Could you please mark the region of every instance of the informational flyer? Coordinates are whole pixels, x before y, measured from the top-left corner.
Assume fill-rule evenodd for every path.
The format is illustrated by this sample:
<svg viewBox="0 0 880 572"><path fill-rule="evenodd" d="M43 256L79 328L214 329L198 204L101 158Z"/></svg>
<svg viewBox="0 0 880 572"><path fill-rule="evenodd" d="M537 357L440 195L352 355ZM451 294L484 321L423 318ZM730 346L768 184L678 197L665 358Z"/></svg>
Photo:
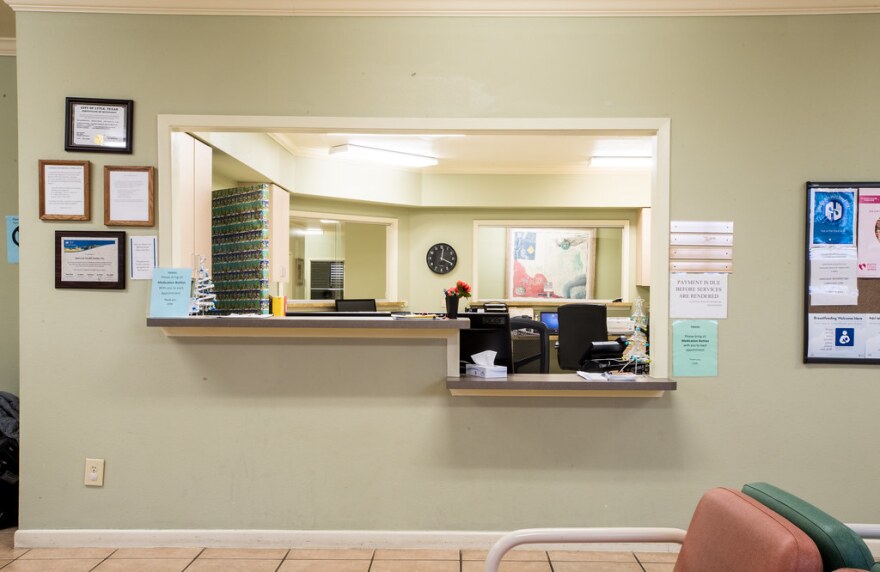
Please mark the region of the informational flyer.
<svg viewBox="0 0 880 572"><path fill-rule="evenodd" d="M728 280L728 275L720 273L670 273L670 318L701 318L722 319L727 318Z"/></svg>
<svg viewBox="0 0 880 572"><path fill-rule="evenodd" d="M679 320L672 323L673 351L673 377L712 377L717 376L718 357L718 337L717 330L718 322L713 320Z"/></svg>
<svg viewBox="0 0 880 572"><path fill-rule="evenodd" d="M810 228L810 246L829 245L847 245L854 246L856 238L856 198L857 190L853 188L829 189L816 188L811 189L810 206L811 221Z"/></svg>
<svg viewBox="0 0 880 572"><path fill-rule="evenodd" d="M155 268L153 272L150 306L150 317L184 317L189 315L192 283L192 270L188 268Z"/></svg>
<svg viewBox="0 0 880 572"><path fill-rule="evenodd" d="M880 278L880 188L860 188L858 198L858 278Z"/></svg>
<svg viewBox="0 0 880 572"><path fill-rule="evenodd" d="M157 236L130 236L130 279L152 279L153 271L157 265Z"/></svg>
<svg viewBox="0 0 880 572"><path fill-rule="evenodd" d="M807 357L828 358L880 358L880 314L832 314L816 313L808 315L808 344Z"/></svg>
<svg viewBox="0 0 880 572"><path fill-rule="evenodd" d="M858 270L857 251L855 247L848 246L832 247L810 247L810 306L838 305L858 305L858 289L857 276Z"/></svg>
<svg viewBox="0 0 880 572"><path fill-rule="evenodd" d="M7 262L11 264L19 264L19 242L20 238L19 221L19 217L16 215L6 215L6 231L7 253Z"/></svg>

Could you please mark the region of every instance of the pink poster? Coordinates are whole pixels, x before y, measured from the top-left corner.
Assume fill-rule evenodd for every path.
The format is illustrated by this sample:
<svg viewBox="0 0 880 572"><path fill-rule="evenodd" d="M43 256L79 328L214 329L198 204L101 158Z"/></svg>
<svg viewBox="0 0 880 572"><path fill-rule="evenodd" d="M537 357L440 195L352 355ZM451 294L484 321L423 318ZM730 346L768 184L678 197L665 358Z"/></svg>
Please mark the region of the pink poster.
<svg viewBox="0 0 880 572"><path fill-rule="evenodd" d="M860 188L859 192L858 205L858 278L880 278L880 188Z"/></svg>

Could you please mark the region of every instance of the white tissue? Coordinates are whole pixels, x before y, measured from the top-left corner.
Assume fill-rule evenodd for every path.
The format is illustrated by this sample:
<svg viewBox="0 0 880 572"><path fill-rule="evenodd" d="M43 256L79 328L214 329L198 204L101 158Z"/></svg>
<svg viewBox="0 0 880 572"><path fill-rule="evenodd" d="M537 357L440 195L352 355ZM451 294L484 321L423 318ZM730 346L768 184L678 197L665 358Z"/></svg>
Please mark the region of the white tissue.
<svg viewBox="0 0 880 572"><path fill-rule="evenodd" d="M486 350L472 355L470 356L476 365L489 366L494 366L494 360L497 354L497 352L490 350Z"/></svg>

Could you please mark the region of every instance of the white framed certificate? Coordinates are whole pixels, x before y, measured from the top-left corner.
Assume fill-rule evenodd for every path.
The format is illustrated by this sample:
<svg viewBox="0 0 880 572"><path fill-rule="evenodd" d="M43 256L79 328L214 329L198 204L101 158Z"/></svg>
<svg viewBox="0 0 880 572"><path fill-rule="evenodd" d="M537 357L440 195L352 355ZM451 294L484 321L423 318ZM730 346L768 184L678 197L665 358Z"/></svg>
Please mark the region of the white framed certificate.
<svg viewBox="0 0 880 572"><path fill-rule="evenodd" d="M154 226L154 169L150 167L104 166L104 223L108 226Z"/></svg>

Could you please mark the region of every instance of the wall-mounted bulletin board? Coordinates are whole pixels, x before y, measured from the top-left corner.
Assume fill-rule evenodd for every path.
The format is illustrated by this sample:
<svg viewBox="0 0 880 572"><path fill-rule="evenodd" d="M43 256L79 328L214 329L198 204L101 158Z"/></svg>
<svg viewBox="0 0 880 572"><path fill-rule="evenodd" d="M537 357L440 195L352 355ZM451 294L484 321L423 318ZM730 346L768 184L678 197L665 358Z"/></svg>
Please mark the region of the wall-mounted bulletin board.
<svg viewBox="0 0 880 572"><path fill-rule="evenodd" d="M866 183L828 183L808 182L806 186L807 206L805 284L804 363L880 364L880 182Z"/></svg>

